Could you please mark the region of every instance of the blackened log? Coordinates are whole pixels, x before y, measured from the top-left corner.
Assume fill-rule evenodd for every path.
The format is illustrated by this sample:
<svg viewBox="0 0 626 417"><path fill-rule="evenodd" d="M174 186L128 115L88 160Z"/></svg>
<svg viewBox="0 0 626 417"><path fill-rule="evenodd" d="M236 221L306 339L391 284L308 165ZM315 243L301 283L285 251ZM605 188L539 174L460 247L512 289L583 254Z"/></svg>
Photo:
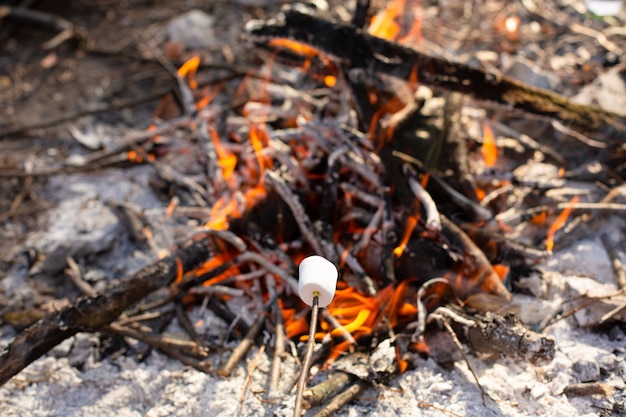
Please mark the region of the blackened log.
<svg viewBox="0 0 626 417"><path fill-rule="evenodd" d="M356 27L362 28L365 24L368 16L368 10L370 6L370 0L357 0L354 11L352 20L352 24Z"/></svg>
<svg viewBox="0 0 626 417"><path fill-rule="evenodd" d="M589 106L572 103L566 97L550 91L533 87L508 77L495 74L476 68L427 55L416 50L369 35L351 25L326 20L294 8L285 8L278 20L249 22L246 28L249 40L262 47L267 40L275 38L286 38L307 44L336 59L348 67L373 73L384 73L407 81L415 70L420 83L471 95L481 100L487 100L515 109L560 120L582 132L598 132L609 128L609 132L622 137L626 136L626 120L618 115L595 106Z"/></svg>
<svg viewBox="0 0 626 417"><path fill-rule="evenodd" d="M0 387L27 366L66 339L80 332L93 332L113 322L126 309L154 291L166 286L176 278L179 262L184 272L193 269L206 260L214 252L211 238L189 240L162 259L142 269L101 294L92 297L82 296L71 305L59 311L46 316L20 333L0 355Z"/></svg>

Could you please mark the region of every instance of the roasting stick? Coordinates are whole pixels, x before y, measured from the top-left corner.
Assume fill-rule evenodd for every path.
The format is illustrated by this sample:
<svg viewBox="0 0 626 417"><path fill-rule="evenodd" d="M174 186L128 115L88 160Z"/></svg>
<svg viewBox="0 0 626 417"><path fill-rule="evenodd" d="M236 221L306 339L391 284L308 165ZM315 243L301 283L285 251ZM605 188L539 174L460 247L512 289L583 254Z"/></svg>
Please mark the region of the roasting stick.
<svg viewBox="0 0 626 417"><path fill-rule="evenodd" d="M337 270L334 264L320 256L314 255L306 258L300 263L299 270L299 283L298 287L300 299L304 302L312 307L312 313L309 332L306 349L301 368L296 395L294 411L294 417L301 417L303 395L308 375L315 344L315 335L320 307L326 307L332 300L334 296L338 274Z"/></svg>

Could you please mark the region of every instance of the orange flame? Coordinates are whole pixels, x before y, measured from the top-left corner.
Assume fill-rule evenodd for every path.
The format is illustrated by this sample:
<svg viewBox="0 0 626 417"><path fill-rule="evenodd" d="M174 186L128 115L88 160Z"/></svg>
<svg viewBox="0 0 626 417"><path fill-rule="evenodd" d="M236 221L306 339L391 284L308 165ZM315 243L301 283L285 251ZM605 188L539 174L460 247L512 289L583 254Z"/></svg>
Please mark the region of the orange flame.
<svg viewBox="0 0 626 417"><path fill-rule="evenodd" d="M196 277L200 276L222 265L226 262L232 259L231 255L227 253L222 253L211 258L202 265L195 270L194 273ZM204 282L202 286L209 286L214 285L220 283L231 277L241 273L238 267L233 266L222 273Z"/></svg>
<svg viewBox="0 0 626 417"><path fill-rule="evenodd" d="M308 58L313 58L319 55L319 51L315 48L305 44L285 38L277 38L269 41L268 46L275 48L281 48L289 50L294 53L301 56Z"/></svg>
<svg viewBox="0 0 626 417"><path fill-rule="evenodd" d="M269 143L269 135L266 128L265 123L256 123L251 126L249 137L251 143L259 166L259 183L264 184L264 173L266 168L272 168L272 161L270 157L264 153L265 146Z"/></svg>
<svg viewBox="0 0 626 417"><path fill-rule="evenodd" d="M211 90L208 86L201 91L202 98L196 102L196 109L201 110L211 103L212 101L217 95L220 92L222 85L220 84Z"/></svg>
<svg viewBox="0 0 626 417"><path fill-rule="evenodd" d="M227 198L227 196L222 196L212 207L210 213L210 219L205 225L206 228L217 230L224 230L228 229L229 223L229 216L239 217L240 209L236 197Z"/></svg>
<svg viewBox="0 0 626 417"><path fill-rule="evenodd" d="M197 82L195 78L195 75L200 64L200 56L194 56L185 62L177 71L178 75L182 78L187 77L188 82L191 89L194 90L198 87Z"/></svg>
<svg viewBox="0 0 626 417"><path fill-rule="evenodd" d="M546 224L547 220L547 213L546 211L542 211L542 212L534 216L530 219L530 223L537 226L543 226Z"/></svg>
<svg viewBox="0 0 626 417"><path fill-rule="evenodd" d="M574 196L566 208L562 211L554 222L553 222L548 231L546 241L546 248L549 252L553 249L554 245L554 235L558 230L564 226L572 210L574 205L578 202L579 198L578 196Z"/></svg>
<svg viewBox="0 0 626 417"><path fill-rule="evenodd" d="M394 248L393 252L396 257L400 257L403 253L405 248L409 241L414 229L416 226L420 218L419 208L420 206L419 201L416 197L417 213L414 215L410 215L407 220L404 233L402 238L398 246ZM421 185L424 189L427 185L429 180L429 173L426 173L421 180Z"/></svg>
<svg viewBox="0 0 626 417"><path fill-rule="evenodd" d="M483 122L483 128L484 134L482 149L482 154L484 162L486 167L494 167L497 161L498 154L498 150L494 136L493 132L487 124Z"/></svg>
<svg viewBox="0 0 626 417"><path fill-rule="evenodd" d="M344 282L340 282L333 301L328 307L329 313L333 315L342 326L342 329L330 329L326 321L319 324L324 332L317 332L314 339L319 340L326 336L326 331L330 331L330 335L335 342L323 367L329 366L333 361L351 348L351 341L341 338L347 330L357 342L361 338L371 335L380 321L384 316L388 318L389 325L393 327L401 321L406 320L409 316L412 321L416 316L415 291L408 291L415 280L408 280L400 283L395 289L393 285L387 286L374 296L369 297L361 294ZM287 337L292 338L300 335L302 340L307 340L308 326L307 315L297 314L297 308L285 309L280 303ZM406 369L404 362L399 362L401 370Z"/></svg>
<svg viewBox="0 0 626 417"><path fill-rule="evenodd" d="M409 216L407 219L403 236L398 246L394 248L393 252L396 257L401 257L409 241L414 229L416 226L420 217L419 212L418 214Z"/></svg>
<svg viewBox="0 0 626 417"><path fill-rule="evenodd" d="M396 18L404 12L406 0L395 0L388 4L385 9L382 10L372 18L368 29L368 33L373 36L389 40L395 40L400 32L400 25L396 22Z"/></svg>
<svg viewBox="0 0 626 417"><path fill-rule="evenodd" d="M218 164L222 171L223 178L228 181L232 176L236 166L237 162L237 157L233 153L226 150L221 143L220 139L214 126L210 126L209 128L211 136L218 158Z"/></svg>
<svg viewBox="0 0 626 417"><path fill-rule="evenodd" d="M475 190L476 197L478 201L482 201L485 197L486 196L486 192L482 189L478 187Z"/></svg>

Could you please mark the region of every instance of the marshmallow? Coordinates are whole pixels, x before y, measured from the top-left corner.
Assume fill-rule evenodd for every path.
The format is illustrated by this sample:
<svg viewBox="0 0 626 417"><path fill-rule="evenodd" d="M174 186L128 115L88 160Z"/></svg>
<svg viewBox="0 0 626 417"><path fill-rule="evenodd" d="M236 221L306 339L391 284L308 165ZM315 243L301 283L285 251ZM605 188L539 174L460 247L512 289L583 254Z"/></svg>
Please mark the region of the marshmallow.
<svg viewBox="0 0 626 417"><path fill-rule="evenodd" d="M312 305L315 291L319 294L319 307L326 307L333 299L335 292L338 272L334 264L320 256L314 255L306 258L299 264L299 282L298 286L300 299L308 305Z"/></svg>

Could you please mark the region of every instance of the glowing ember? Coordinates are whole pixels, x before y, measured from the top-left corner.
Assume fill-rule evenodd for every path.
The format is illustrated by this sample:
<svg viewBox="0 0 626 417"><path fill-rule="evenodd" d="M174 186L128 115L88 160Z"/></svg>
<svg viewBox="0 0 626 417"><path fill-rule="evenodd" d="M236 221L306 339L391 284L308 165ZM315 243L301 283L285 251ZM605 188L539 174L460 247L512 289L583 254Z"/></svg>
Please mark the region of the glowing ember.
<svg viewBox="0 0 626 417"><path fill-rule="evenodd" d="M521 19L517 16L507 17L504 23L505 28L508 33L512 35L513 34L517 34L518 30L519 30L520 24Z"/></svg>
<svg viewBox="0 0 626 417"><path fill-rule="evenodd" d="M196 102L196 109L201 110L211 103L213 99L217 96L221 89L221 85L219 85L214 88L207 87L202 89L199 94L202 98Z"/></svg>
<svg viewBox="0 0 626 417"><path fill-rule="evenodd" d="M288 50L298 55L308 58L313 58L319 56L319 51L315 48L299 42L284 38L279 38L277 39L273 39L269 41L268 45L273 48L284 49Z"/></svg>

